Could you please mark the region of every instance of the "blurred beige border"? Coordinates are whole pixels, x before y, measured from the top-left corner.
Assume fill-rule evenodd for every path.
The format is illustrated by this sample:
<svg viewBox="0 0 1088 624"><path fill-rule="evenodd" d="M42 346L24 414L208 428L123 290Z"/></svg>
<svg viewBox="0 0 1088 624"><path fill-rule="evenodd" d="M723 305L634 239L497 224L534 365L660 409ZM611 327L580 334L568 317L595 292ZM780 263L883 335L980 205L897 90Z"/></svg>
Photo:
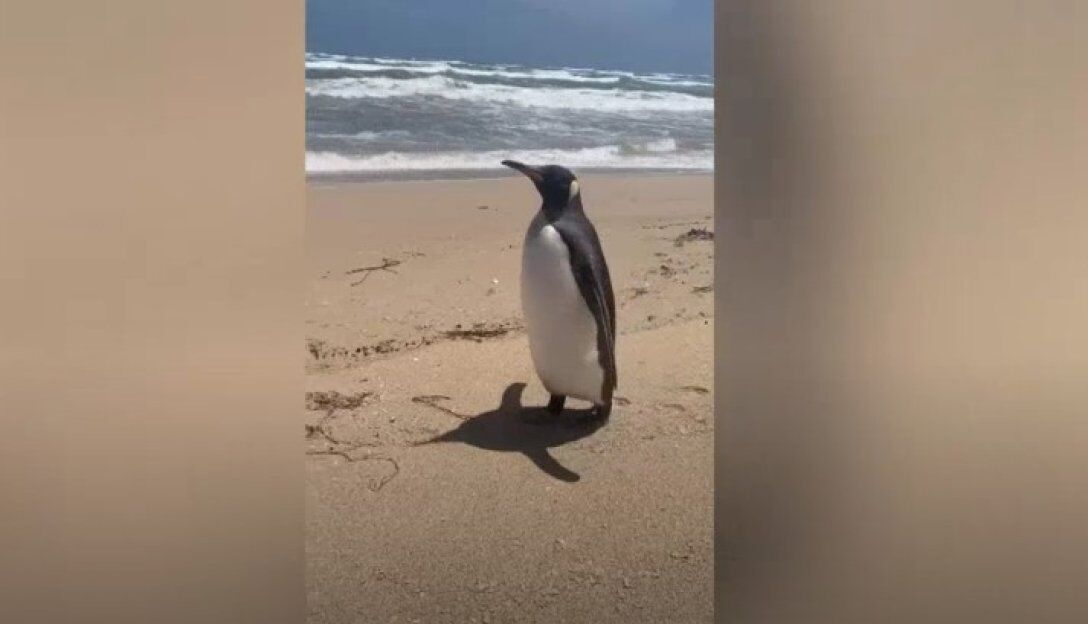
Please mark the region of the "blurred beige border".
<svg viewBox="0 0 1088 624"><path fill-rule="evenodd" d="M0 622L213 622L296 623L304 620L302 438L297 421L302 399L301 237L304 223L303 2L175 2L49 3L15 0L0 7L0 394L1 405Z"/></svg>
<svg viewBox="0 0 1088 624"><path fill-rule="evenodd" d="M1083 2L733 2L717 4L718 165L717 270L717 616L723 623L1088 622L1088 231L1086 10Z"/></svg>

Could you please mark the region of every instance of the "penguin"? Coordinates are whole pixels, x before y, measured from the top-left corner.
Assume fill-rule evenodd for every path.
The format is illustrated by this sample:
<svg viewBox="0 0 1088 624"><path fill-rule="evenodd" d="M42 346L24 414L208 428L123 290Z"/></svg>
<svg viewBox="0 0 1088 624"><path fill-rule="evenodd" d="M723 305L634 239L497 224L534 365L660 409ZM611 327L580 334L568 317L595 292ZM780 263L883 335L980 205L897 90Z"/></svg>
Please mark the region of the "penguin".
<svg viewBox="0 0 1088 624"><path fill-rule="evenodd" d="M615 301L608 268L596 230L585 214L578 179L566 168L558 165L532 166L504 159L501 164L521 172L532 181L542 198L540 209L532 219L524 239L521 274L521 297L533 364L540 381L551 396L547 411L556 416L562 414L567 396L591 402L594 406L590 419L605 421L610 416L614 389L617 385Z"/></svg>

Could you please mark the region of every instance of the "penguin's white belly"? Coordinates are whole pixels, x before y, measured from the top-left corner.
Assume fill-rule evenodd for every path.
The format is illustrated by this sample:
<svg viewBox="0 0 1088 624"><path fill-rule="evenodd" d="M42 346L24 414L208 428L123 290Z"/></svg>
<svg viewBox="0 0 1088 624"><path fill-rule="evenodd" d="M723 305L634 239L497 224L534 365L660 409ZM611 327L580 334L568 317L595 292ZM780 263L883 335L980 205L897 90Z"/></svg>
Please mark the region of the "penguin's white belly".
<svg viewBox="0 0 1088 624"><path fill-rule="evenodd" d="M552 394L564 395L600 404L604 374L598 359L596 322L579 290L571 269L569 252L558 231L539 214L530 226L524 244L521 284L521 295L533 363L543 386Z"/></svg>

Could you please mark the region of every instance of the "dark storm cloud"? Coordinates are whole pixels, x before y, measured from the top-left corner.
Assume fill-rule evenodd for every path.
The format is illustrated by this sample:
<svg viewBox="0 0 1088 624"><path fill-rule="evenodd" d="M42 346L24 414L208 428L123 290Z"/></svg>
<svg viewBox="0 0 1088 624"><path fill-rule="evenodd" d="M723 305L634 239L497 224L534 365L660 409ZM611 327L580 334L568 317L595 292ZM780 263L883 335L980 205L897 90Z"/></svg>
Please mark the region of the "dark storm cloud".
<svg viewBox="0 0 1088 624"><path fill-rule="evenodd" d="M449 58L483 62L505 62L541 66L589 66L646 71L711 73L713 0L307 0L307 50L337 53L400 57Z"/></svg>

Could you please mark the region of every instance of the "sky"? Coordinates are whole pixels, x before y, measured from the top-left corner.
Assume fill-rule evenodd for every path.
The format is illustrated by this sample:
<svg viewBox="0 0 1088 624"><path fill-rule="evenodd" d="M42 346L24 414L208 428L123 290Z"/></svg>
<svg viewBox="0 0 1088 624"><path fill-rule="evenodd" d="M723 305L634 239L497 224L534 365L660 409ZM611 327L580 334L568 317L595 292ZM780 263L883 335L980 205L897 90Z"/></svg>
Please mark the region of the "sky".
<svg viewBox="0 0 1088 624"><path fill-rule="evenodd" d="M458 60L486 63L510 63L534 66L566 66L653 72L712 74L713 24L713 0L307 0L307 51L349 55Z"/></svg>

